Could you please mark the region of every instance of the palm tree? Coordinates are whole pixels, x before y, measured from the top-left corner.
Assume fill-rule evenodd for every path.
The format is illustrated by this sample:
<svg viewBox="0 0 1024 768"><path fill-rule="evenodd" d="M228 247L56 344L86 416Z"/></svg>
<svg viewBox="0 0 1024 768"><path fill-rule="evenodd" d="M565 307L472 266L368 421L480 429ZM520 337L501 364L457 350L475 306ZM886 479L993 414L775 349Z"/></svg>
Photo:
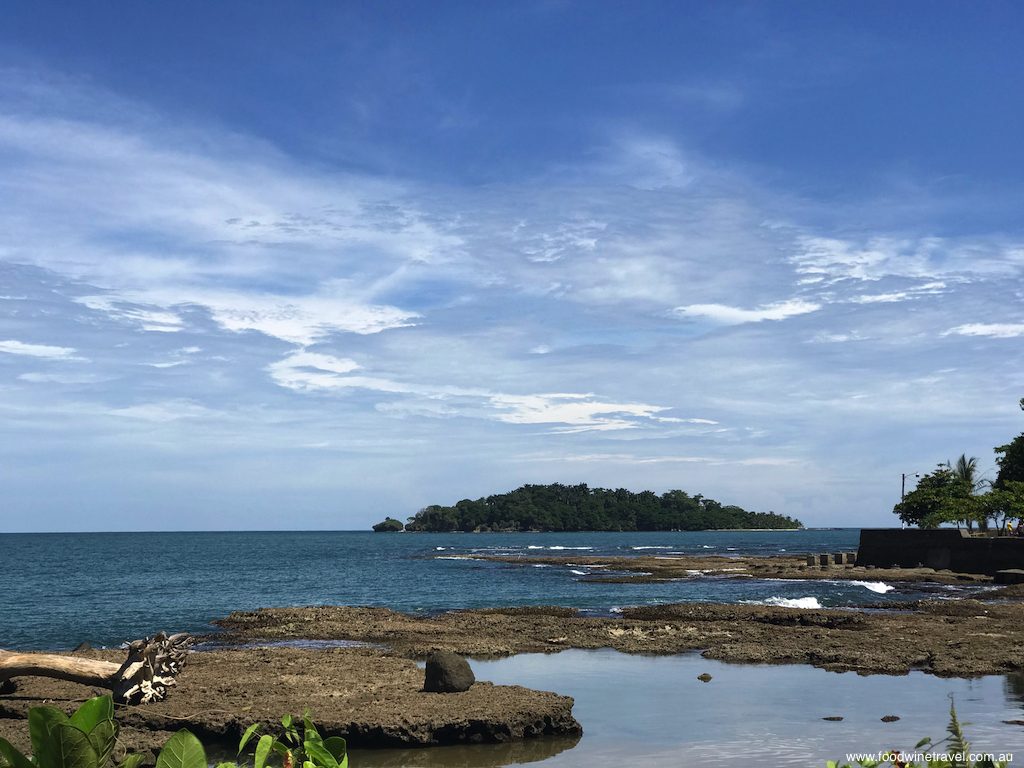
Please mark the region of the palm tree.
<svg viewBox="0 0 1024 768"><path fill-rule="evenodd" d="M965 454L961 454L956 462L955 466L951 466L955 477L959 480L966 482L970 487L972 495L980 486L982 481L976 480L978 461L976 457L967 458Z"/></svg>
<svg viewBox="0 0 1024 768"><path fill-rule="evenodd" d="M954 465L947 461L947 465L953 473L954 478L965 483L969 489L969 494L973 496L985 482L977 477L978 458L974 457L967 458L965 454L961 454ZM980 530L987 530L987 519L982 516L978 521ZM972 521L969 515L966 519L968 530L972 530Z"/></svg>

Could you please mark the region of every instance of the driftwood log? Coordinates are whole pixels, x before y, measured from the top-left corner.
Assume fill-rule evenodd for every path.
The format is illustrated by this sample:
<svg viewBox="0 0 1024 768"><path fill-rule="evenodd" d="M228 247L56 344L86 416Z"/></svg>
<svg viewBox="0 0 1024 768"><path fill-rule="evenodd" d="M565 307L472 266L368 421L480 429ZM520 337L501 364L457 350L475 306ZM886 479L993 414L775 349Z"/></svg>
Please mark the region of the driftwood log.
<svg viewBox="0 0 1024 768"><path fill-rule="evenodd" d="M42 676L110 689L115 702L126 704L139 704L162 700L166 697L168 687L175 685L177 675L183 667L192 638L186 634L167 635L160 633L152 637L128 643L128 657L122 665L112 662L54 654L23 653L0 650L0 690L13 678L21 676Z"/></svg>

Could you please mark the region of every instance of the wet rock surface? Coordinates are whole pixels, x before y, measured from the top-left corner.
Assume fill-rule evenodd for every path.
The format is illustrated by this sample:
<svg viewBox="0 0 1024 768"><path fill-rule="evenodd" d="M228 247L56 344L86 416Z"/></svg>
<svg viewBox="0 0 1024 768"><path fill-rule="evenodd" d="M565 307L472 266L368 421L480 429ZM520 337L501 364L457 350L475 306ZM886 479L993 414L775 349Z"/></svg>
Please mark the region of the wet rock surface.
<svg viewBox="0 0 1024 768"><path fill-rule="evenodd" d="M282 648L248 648L191 654L173 693L165 701L132 707L119 707L117 716L123 730L123 741L135 750L150 751L162 745L173 731L186 727L206 742L230 746L253 721L274 725L285 712L300 715L307 707L322 734L345 736L352 748L400 747L505 742L546 735L578 736L582 729L571 714L573 699L547 692L477 681L468 691L439 695L422 692L423 673L413 661L369 649L342 648L321 650ZM27 748L27 709L45 702L71 711L84 699L101 692L77 684L40 678L20 678L18 692L0 698L0 735ZM88 652L97 659L123 656L118 652Z"/></svg>
<svg viewBox="0 0 1024 768"><path fill-rule="evenodd" d="M274 609L236 613L218 623L228 632L221 640L307 638L344 639L386 644L394 653L420 659L439 649L473 657L494 657L526 652L556 652L565 648L610 648L628 653L668 654L699 650L706 657L729 662L809 664L834 671L901 674L917 669L941 676L974 676L1012 672L1024 668L1019 650L1024 640L1024 603L965 600L929 600L911 604L912 610L889 612L836 609L811 610L770 606L693 603L625 609L621 618L584 617L567 608L499 609L456 611L433 616L413 616L381 608L325 607Z"/></svg>

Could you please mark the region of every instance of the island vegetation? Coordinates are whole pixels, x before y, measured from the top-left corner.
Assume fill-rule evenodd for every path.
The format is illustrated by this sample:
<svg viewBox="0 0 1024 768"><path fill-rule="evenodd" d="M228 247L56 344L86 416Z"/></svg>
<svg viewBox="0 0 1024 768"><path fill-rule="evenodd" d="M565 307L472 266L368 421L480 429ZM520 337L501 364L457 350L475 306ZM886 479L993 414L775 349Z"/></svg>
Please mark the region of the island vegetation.
<svg viewBox="0 0 1024 768"><path fill-rule="evenodd" d="M681 490L672 490L660 495L652 491L633 492L625 489L590 488L587 484L565 485L556 483L548 485L525 485L513 491L474 500L464 499L451 506L429 505L410 518L404 530L421 532L556 531L644 531L738 529L794 529L803 527L799 520L769 512L753 512L697 495L692 496ZM386 530L384 521L373 530Z"/></svg>
<svg viewBox="0 0 1024 768"><path fill-rule="evenodd" d="M963 525L970 529L986 530L993 525L1002 530L1011 520L1024 518L1024 432L1007 444L994 447L998 469L996 478L990 481L977 476L978 459L962 454L955 462L947 461L938 465L935 470L920 477L915 489L910 492L894 507L893 512L906 524L932 529L943 524ZM1024 397L1019 405L1024 411Z"/></svg>

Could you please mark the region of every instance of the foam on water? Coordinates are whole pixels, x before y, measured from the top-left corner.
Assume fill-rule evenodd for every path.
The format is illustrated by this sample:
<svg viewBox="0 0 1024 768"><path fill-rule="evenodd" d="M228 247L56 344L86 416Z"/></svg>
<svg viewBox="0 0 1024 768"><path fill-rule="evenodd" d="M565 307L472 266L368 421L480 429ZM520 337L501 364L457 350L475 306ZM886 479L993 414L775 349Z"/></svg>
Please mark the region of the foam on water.
<svg viewBox="0 0 1024 768"><path fill-rule="evenodd" d="M767 605L772 606L806 609L821 609L823 606L816 597L811 596L796 598L787 598L774 596L761 600L747 600L739 602L747 604Z"/></svg>
<svg viewBox="0 0 1024 768"><path fill-rule="evenodd" d="M850 583L854 585L861 586L873 592L880 594L885 594L896 589L891 585L881 582L852 581Z"/></svg>

